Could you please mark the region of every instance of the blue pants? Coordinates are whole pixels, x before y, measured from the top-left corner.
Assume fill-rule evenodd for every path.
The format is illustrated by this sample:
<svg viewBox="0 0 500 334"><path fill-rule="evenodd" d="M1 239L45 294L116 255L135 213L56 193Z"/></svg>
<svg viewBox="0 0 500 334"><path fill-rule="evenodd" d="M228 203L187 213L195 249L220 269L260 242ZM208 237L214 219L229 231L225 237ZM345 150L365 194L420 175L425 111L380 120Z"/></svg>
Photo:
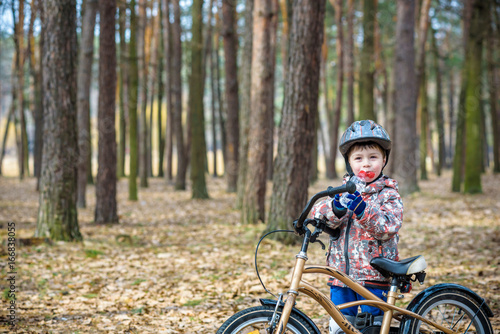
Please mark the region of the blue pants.
<svg viewBox="0 0 500 334"><path fill-rule="evenodd" d="M366 300L364 298L349 288L344 288L335 286L331 286L331 299L334 304L338 305L349 302L361 300ZM361 312L366 312L370 313L374 316L380 315L383 313L379 308L372 306L365 305L361 305ZM344 315L356 316L358 312L358 307L356 306L341 310ZM385 290L373 288L366 288L371 292L386 302L386 298L383 294Z"/></svg>

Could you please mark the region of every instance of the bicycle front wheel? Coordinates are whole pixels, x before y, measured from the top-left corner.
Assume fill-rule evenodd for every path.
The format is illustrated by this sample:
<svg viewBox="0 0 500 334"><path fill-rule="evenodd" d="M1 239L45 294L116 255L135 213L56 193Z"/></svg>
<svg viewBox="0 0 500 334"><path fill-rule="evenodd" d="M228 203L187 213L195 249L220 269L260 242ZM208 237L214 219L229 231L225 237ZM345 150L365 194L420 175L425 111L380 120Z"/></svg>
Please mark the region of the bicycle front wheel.
<svg viewBox="0 0 500 334"><path fill-rule="evenodd" d="M221 326L217 332L217 334L267 334L267 329L274 312L274 308L267 306L259 306L243 310L233 315ZM293 313L290 316L285 333L290 334L316 334L316 331L309 325L305 319ZM279 314L280 316L281 314L280 309Z"/></svg>
<svg viewBox="0 0 500 334"><path fill-rule="evenodd" d="M421 316L442 326L450 329L458 333L477 334L493 334L492 326L488 318L476 301L462 291L454 290L444 290L430 296L424 300L415 312ZM413 319L410 324L408 333L417 334L424 334L443 333L437 329L417 319Z"/></svg>

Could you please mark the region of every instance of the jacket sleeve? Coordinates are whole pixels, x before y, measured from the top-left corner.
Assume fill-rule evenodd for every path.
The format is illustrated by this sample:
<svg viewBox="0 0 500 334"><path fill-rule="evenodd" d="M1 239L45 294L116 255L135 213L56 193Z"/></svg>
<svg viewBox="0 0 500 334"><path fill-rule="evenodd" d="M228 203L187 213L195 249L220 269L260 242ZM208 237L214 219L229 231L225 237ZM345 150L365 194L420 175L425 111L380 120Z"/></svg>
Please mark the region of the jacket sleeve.
<svg viewBox="0 0 500 334"><path fill-rule="evenodd" d="M343 222L347 220L348 215L345 214L339 218L333 210L333 204L331 198L326 198L316 203L311 210L310 215L311 218L322 216L326 218L327 220L326 224L331 228L336 228L340 226Z"/></svg>
<svg viewBox="0 0 500 334"><path fill-rule="evenodd" d="M363 228L366 231L378 240L385 241L397 234L402 225L403 213L403 205L402 200L397 190L390 188L386 188L378 194L378 198L371 201L367 204L364 214L358 222Z"/></svg>

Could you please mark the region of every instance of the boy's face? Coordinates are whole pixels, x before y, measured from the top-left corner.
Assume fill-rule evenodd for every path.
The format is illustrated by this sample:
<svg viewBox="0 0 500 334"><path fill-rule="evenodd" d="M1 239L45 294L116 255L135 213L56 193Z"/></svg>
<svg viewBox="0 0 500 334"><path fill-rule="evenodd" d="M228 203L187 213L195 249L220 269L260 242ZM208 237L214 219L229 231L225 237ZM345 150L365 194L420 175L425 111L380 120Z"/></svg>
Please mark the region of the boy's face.
<svg viewBox="0 0 500 334"><path fill-rule="evenodd" d="M384 154L378 149L374 147L373 148L367 147L363 147L361 148L355 148L350 152L349 157L349 163L355 175L358 175L360 171L371 172L375 173L373 177L366 177L366 183L370 182L377 178L380 174L385 164L386 159Z"/></svg>

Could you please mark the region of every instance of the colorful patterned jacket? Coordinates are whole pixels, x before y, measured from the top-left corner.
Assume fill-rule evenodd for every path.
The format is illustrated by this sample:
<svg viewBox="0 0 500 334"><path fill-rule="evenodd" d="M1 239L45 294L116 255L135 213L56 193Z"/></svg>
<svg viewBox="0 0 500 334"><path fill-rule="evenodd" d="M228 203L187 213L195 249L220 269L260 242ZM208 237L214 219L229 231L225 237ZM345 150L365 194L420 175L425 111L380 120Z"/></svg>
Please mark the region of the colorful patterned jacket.
<svg viewBox="0 0 500 334"><path fill-rule="evenodd" d="M388 287L388 280L370 265L371 258L382 256L396 261L399 259L397 246L399 239L398 232L402 225L403 213L403 204L398 191L398 182L382 174L382 176L365 187L365 192L361 194L367 205L363 214L360 218L348 210L340 219L332 210L332 199L328 198L316 203L311 212L311 217L324 216L327 220L327 224L332 228L341 228L340 237L336 240L330 239L330 245L327 260L327 265L345 273L364 286L384 289ZM329 285L345 287L343 283L331 277Z"/></svg>

